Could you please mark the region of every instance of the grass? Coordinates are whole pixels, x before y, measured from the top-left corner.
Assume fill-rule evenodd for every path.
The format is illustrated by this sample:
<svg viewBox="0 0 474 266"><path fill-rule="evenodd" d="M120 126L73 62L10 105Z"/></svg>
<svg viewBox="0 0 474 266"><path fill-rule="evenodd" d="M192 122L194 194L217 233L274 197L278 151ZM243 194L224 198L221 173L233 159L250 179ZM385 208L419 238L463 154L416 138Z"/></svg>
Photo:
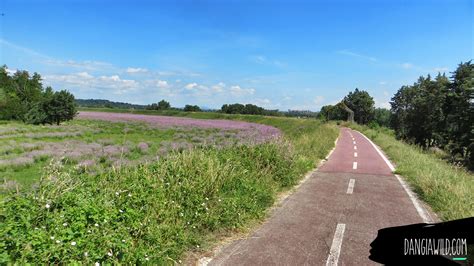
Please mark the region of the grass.
<svg viewBox="0 0 474 266"><path fill-rule="evenodd" d="M264 218L267 210L273 203L279 192L289 189L331 149L338 134L338 127L315 120L253 116L229 116L228 118L267 124L280 128L285 135L282 140L252 146L240 145L218 148L200 148L173 152L157 161L132 167L116 168L94 174L77 171L58 161L53 161L47 166L37 189L24 193L11 192L2 202L0 214L0 263L15 262L21 264L28 262L35 264L84 263L170 264L178 262L185 252L205 250L216 241L216 236L222 233L240 230Z"/></svg>
<svg viewBox="0 0 474 266"><path fill-rule="evenodd" d="M103 121L83 120L76 120L67 122L60 126L40 126L26 125L22 123L6 121L1 122L1 129L0 136L2 141L0 144L0 161L22 157L26 157L31 150L40 150L46 146L56 143L64 143L64 146L73 141L78 141L84 143L101 143L104 147L108 145L117 145L126 147L130 150L122 156L129 161L139 161L145 159L150 160L154 155L158 154L162 143L166 141L178 141L181 135L185 137L198 136L205 137L217 132L219 130L207 129L195 129L191 130L173 129L162 129L154 128L142 123L115 123ZM32 163L17 165L0 165L0 180L13 181L17 182L20 187L27 188L39 180L45 160L54 156L48 155ZM136 148L139 142L148 142L149 148L145 153ZM78 135L62 135L54 136L46 134L54 134L57 133L75 133ZM21 148L23 144L38 145L38 147L32 148ZM86 155L81 158L72 160L82 161L91 158ZM104 164L102 168L109 166L110 160ZM120 159L118 155L115 159ZM56 152L60 154L61 150Z"/></svg>
<svg viewBox="0 0 474 266"><path fill-rule="evenodd" d="M404 177L419 196L423 200L430 205L435 212L445 221L471 217L474 217L474 174L461 167L455 166L446 162L437 154L403 142L396 139L392 131L384 128L372 129L365 126L355 125L348 125L353 128L360 131L376 143L387 154L391 161L395 163L396 167L396 173Z"/></svg>

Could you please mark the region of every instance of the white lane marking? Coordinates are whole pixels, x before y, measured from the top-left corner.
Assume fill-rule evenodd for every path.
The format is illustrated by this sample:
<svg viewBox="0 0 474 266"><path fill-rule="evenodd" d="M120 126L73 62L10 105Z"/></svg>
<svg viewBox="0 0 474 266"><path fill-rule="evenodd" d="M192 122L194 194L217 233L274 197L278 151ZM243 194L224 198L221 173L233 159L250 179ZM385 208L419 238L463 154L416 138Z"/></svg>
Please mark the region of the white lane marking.
<svg viewBox="0 0 474 266"><path fill-rule="evenodd" d="M354 150L357 150L357 146L354 146Z"/></svg>
<svg viewBox="0 0 474 266"><path fill-rule="evenodd" d="M356 144L356 141L353 141L353 144Z"/></svg>
<svg viewBox="0 0 474 266"><path fill-rule="evenodd" d="M357 168L357 162L353 162L353 169L356 170Z"/></svg>
<svg viewBox="0 0 474 266"><path fill-rule="evenodd" d="M358 157L358 153L356 152L354 152L354 157Z"/></svg>
<svg viewBox="0 0 474 266"><path fill-rule="evenodd" d="M419 215L425 223L429 223L433 222L429 215L428 215L426 211L419 202L417 196L412 192L410 188L406 183L399 175L395 174L395 175L407 194L412 202ZM366 139L368 140L385 162L391 170L392 172L395 171L395 167L393 165L373 142L363 134L357 131L360 134Z"/></svg>
<svg viewBox="0 0 474 266"><path fill-rule="evenodd" d="M346 193L348 194L352 194L353 192L354 187L355 183L355 179L350 179Z"/></svg>
<svg viewBox="0 0 474 266"><path fill-rule="evenodd" d="M338 265L338 261L342 244L345 228L345 224L337 224L336 230L334 236L329 255L327 259L326 264L327 266Z"/></svg>

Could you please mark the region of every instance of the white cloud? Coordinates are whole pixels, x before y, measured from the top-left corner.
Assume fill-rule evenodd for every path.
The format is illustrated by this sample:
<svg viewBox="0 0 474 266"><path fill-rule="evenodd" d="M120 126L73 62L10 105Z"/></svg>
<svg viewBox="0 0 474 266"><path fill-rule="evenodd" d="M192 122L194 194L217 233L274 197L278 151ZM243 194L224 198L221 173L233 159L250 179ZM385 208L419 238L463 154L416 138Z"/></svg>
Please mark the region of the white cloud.
<svg viewBox="0 0 474 266"><path fill-rule="evenodd" d="M355 57L367 60L374 62L375 62L378 60L374 57L373 57L365 55L358 53L353 52L345 49L346 50L340 50L336 52L343 55L352 56L350 57Z"/></svg>
<svg viewBox="0 0 474 266"><path fill-rule="evenodd" d="M220 82L217 84L212 86L211 88L216 92L223 92L223 91L226 86L226 84L222 82Z"/></svg>
<svg viewBox="0 0 474 266"><path fill-rule="evenodd" d="M187 84L184 88L188 90L191 90L197 87L199 85L196 83L191 83Z"/></svg>
<svg viewBox="0 0 474 266"><path fill-rule="evenodd" d="M143 82L146 86L152 87L156 87L161 89L165 89L170 87L171 86L168 82L164 80L157 79L155 80L147 80Z"/></svg>
<svg viewBox="0 0 474 266"><path fill-rule="evenodd" d="M234 96L238 96L253 95L255 92L255 90L250 88L251 89L246 89L239 87L241 86L235 85L230 87L230 93Z"/></svg>
<svg viewBox="0 0 474 266"><path fill-rule="evenodd" d="M387 84L388 83L384 81L380 81L379 84L379 85L383 85L382 86Z"/></svg>
<svg viewBox="0 0 474 266"><path fill-rule="evenodd" d="M89 91L97 89L103 89L108 91L114 94L122 94L138 89L140 86L139 82L135 80L125 79L119 78L121 77L117 75L105 76L105 75L96 77L86 72L81 72L77 73L62 75L44 75L44 81L48 83L58 85L62 88L76 88L74 89Z"/></svg>
<svg viewBox="0 0 474 266"><path fill-rule="evenodd" d="M131 74L140 73L144 73L148 72L148 69L144 68L138 68L128 67L126 70L127 73Z"/></svg>

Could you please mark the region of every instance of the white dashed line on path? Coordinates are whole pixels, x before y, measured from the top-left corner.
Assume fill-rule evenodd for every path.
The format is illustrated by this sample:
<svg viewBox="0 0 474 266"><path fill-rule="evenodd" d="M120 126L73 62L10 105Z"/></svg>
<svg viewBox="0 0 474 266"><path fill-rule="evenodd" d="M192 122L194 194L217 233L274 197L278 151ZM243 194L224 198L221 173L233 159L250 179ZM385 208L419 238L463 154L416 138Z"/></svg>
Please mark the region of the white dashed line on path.
<svg viewBox="0 0 474 266"><path fill-rule="evenodd" d="M326 266L329 266L338 265L338 261L342 244L345 228L345 224L337 224L336 230L334 236L329 255L326 262Z"/></svg>
<svg viewBox="0 0 474 266"><path fill-rule="evenodd" d="M356 144L356 141L353 141L353 144Z"/></svg>
<svg viewBox="0 0 474 266"><path fill-rule="evenodd" d="M354 146L354 150L357 150L357 146Z"/></svg>
<svg viewBox="0 0 474 266"><path fill-rule="evenodd" d="M355 179L350 179L346 193L348 194L352 194L353 192L354 187L355 183Z"/></svg>
<svg viewBox="0 0 474 266"><path fill-rule="evenodd" d="M356 152L354 152L354 157L358 157L358 153Z"/></svg>
<svg viewBox="0 0 474 266"><path fill-rule="evenodd" d="M353 162L353 169L356 170L357 168L357 162Z"/></svg>

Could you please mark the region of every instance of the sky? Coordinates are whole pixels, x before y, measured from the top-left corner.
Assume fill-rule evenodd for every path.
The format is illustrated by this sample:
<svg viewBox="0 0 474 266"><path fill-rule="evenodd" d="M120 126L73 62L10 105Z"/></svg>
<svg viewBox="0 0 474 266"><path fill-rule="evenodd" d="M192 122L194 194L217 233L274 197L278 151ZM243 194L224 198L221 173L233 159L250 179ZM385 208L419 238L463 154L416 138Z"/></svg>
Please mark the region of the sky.
<svg viewBox="0 0 474 266"><path fill-rule="evenodd" d="M390 97L403 85L413 84L421 75L453 72L458 64L474 58L473 0L422 1L370 0L362 1L239 0L189 1L92 1L80 0L46 1L0 0L0 64L6 64L10 71L25 70L41 74L44 85L52 86L55 90L66 89L82 100L91 98L143 104L149 104L164 99L177 107L192 104L210 108L217 108L226 103L252 103L269 109L318 111L323 105L338 103L348 92L357 88L368 91L375 101L377 107L389 107Z"/></svg>

